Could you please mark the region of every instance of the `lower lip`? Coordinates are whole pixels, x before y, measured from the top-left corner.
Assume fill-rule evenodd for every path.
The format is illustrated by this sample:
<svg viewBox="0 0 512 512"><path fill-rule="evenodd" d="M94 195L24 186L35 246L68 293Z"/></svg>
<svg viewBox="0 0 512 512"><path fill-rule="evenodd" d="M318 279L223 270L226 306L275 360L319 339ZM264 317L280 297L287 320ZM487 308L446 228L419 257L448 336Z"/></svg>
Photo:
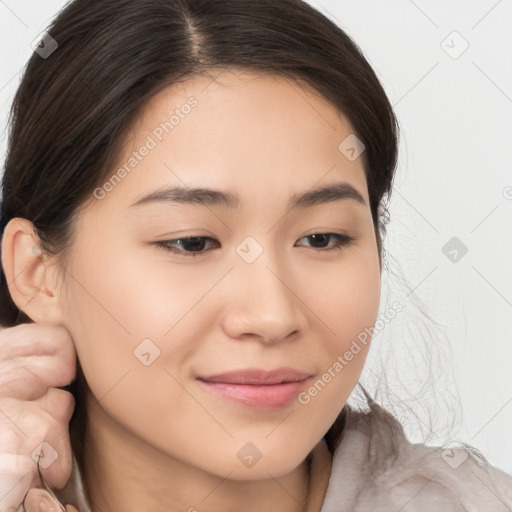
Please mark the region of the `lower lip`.
<svg viewBox="0 0 512 512"><path fill-rule="evenodd" d="M210 390L228 399L237 401L249 406L261 409L273 409L285 406L294 400L304 387L308 379L301 380L303 381L292 382L270 385L244 385L225 383L210 382L199 380L200 383Z"/></svg>

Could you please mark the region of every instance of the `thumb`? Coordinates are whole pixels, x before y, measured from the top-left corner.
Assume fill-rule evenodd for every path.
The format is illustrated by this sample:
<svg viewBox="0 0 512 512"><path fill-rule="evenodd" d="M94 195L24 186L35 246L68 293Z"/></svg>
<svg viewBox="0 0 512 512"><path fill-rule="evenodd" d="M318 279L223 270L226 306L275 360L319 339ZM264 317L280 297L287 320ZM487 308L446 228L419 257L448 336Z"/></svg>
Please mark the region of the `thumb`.
<svg viewBox="0 0 512 512"><path fill-rule="evenodd" d="M46 491L40 488L31 488L27 493L23 504L26 512L61 512L62 509L59 503ZM66 512L70 511L73 512L78 512L76 508L73 507L66 509ZM69 504L68 507L72 507Z"/></svg>
<svg viewBox="0 0 512 512"><path fill-rule="evenodd" d="M66 512L79 512L77 508L71 505L66 505Z"/></svg>

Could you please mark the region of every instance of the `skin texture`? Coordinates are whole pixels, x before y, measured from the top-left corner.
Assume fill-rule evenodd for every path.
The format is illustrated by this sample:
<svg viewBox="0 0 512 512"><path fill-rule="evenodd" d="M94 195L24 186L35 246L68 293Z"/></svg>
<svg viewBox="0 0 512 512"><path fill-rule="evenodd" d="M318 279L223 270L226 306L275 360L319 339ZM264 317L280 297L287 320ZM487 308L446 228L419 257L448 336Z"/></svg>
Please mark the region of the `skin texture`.
<svg viewBox="0 0 512 512"><path fill-rule="evenodd" d="M92 394L88 401L90 427L87 437L85 481L97 510L248 511L302 512L307 500L308 477L305 459L333 423L356 384L366 359L369 343L305 406L296 401L275 410L260 410L211 394L195 378L248 367L270 369L287 366L313 374L312 384L347 351L360 332L376 323L380 294L380 267L362 160L349 161L337 147L352 131L348 122L325 100L306 87L286 79L232 70L213 77L204 75L169 87L153 97L126 140L119 168L146 142L149 134L192 96L199 103L159 142L139 163L100 200L92 198L78 218L65 279L58 284L51 260L34 255L29 221L10 222L4 240L3 260L14 301L34 320L66 326L71 335ZM148 192L171 185L210 187L238 194L242 203L237 210L213 206L154 203L135 207L129 206ZM359 191L367 205L347 199L289 211L289 197L319 186L346 181ZM151 242L199 236L212 237L219 245L206 241L197 256L173 254ZM146 367L133 352L148 337L160 349L160 355ZM250 264L235 249L250 235L264 251ZM241 463L236 453L249 442L256 446L262 458L250 468ZM335 250L336 238L314 241L306 235L332 232L356 237L352 244ZM327 472L315 490L323 496L328 480ZM176 249L191 247L174 242Z"/></svg>

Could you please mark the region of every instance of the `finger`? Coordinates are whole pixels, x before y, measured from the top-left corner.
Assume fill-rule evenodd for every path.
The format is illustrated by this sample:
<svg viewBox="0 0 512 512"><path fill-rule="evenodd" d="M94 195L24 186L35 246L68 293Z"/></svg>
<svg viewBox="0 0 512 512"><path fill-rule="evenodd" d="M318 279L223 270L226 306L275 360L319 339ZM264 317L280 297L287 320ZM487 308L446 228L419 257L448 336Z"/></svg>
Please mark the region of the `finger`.
<svg viewBox="0 0 512 512"><path fill-rule="evenodd" d="M42 502L46 507L46 512L62 512L62 508L60 506L58 502L56 502L48 492L42 489L36 488L31 488L27 493L24 502L24 507L26 512L41 512L40 506Z"/></svg>
<svg viewBox="0 0 512 512"><path fill-rule="evenodd" d="M26 323L0 330L0 346L4 347L8 347L9 352L0 351L0 359L4 359L4 356L13 357L36 355L53 355L64 350L68 350L72 348L73 344L70 334L64 327L41 323Z"/></svg>
<svg viewBox="0 0 512 512"><path fill-rule="evenodd" d="M14 398L0 396L0 452L13 453L26 453L26 447L30 448L34 441L45 438L54 431L59 430L59 437L68 431L70 419L74 410L75 400L71 393L57 388L49 388L43 397L34 401L25 401Z"/></svg>
<svg viewBox="0 0 512 512"><path fill-rule="evenodd" d="M64 485L69 478L72 468L72 454L69 429L69 420L74 399L70 393L59 389L49 388L44 397L37 401L24 402L13 398L0 398L0 409L3 413L0 417L0 453L25 455L33 460L32 473L37 471L37 457L39 457L39 465L43 475L51 486L59 488Z"/></svg>
<svg viewBox="0 0 512 512"><path fill-rule="evenodd" d="M36 459L36 471L40 473L50 487L55 488L63 488L66 484L71 476L73 464L73 457L70 436L67 424L57 423L59 422L51 423L52 419L48 419L50 427L42 442L38 444L36 449L32 453L32 457ZM40 463L37 469L37 459Z"/></svg>
<svg viewBox="0 0 512 512"><path fill-rule="evenodd" d="M48 388L45 394L37 400L32 401L32 404L35 404L61 424L66 424L66 429L75 408L75 400L73 396L70 392L56 388Z"/></svg>
<svg viewBox="0 0 512 512"><path fill-rule="evenodd" d="M16 510L23 501L26 491L32 486L38 484L39 477L34 474L34 461L28 457L19 455L4 453L0 453L0 511Z"/></svg>
<svg viewBox="0 0 512 512"><path fill-rule="evenodd" d="M9 396L25 400L34 400L42 396L49 387L59 387L68 385L76 376L76 353L73 346L72 349L64 348L59 352L52 355L33 355L8 357L0 358L0 392L2 396ZM9 352L10 348L2 347L0 339L0 352Z"/></svg>
<svg viewBox="0 0 512 512"><path fill-rule="evenodd" d="M71 477L73 464L72 454L69 436L64 436L62 439L50 442L44 441L41 447L41 454L44 455L39 457L39 471L44 479L50 487L59 489L64 487ZM38 472L36 461L35 471Z"/></svg>
<svg viewBox="0 0 512 512"><path fill-rule="evenodd" d="M77 508L71 505L66 505L65 508L66 508L66 512L79 512Z"/></svg>

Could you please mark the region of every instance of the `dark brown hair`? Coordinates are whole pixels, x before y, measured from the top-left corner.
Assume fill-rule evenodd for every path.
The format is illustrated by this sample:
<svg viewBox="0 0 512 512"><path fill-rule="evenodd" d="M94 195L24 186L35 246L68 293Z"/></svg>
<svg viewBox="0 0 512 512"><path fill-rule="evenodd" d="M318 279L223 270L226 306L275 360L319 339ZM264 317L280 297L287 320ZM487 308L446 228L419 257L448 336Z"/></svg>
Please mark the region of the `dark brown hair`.
<svg viewBox="0 0 512 512"><path fill-rule="evenodd" d="M390 103L375 73L359 48L343 30L310 5L299 0L75 0L66 5L49 26L47 32L58 46L51 54L44 56L34 52L28 63L11 108L8 150L2 184L1 233L10 218L21 217L33 223L43 251L56 256L65 267L67 249L72 245L74 222L81 206L111 173L125 136L150 98L166 87L194 75L230 67L282 76L310 86L347 118L355 134L364 144L363 161L381 265L382 241L387 220L381 212L384 197L390 194L397 160L398 144L398 125ZM81 442L86 422L83 406L85 380L78 361L76 379L69 388L75 396L76 406L70 425L73 450L81 465L83 448ZM3 271L0 292L0 324L7 327L31 320L12 303ZM333 452L340 439L344 416L342 412L324 438Z"/></svg>

